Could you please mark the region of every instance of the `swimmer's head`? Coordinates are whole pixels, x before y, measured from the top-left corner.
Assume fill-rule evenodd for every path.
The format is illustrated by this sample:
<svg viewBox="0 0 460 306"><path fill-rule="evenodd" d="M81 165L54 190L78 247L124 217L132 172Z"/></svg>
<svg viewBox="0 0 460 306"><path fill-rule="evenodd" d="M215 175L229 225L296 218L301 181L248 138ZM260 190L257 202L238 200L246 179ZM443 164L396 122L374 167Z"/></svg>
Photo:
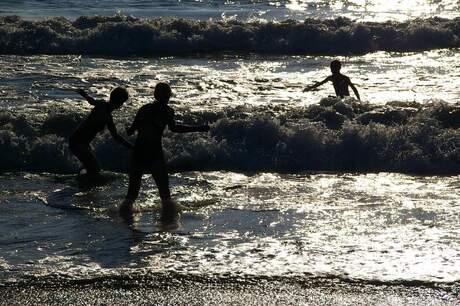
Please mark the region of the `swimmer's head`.
<svg viewBox="0 0 460 306"><path fill-rule="evenodd" d="M124 102L125 102L128 100L129 96L129 94L126 88L122 87L117 87L111 91L110 96L110 100L109 102L116 108L118 108L122 106Z"/></svg>
<svg viewBox="0 0 460 306"><path fill-rule="evenodd" d="M341 68L341 62L338 60L333 60L330 64L330 68L332 73L335 74L339 73Z"/></svg>
<svg viewBox="0 0 460 306"><path fill-rule="evenodd" d="M164 82L161 82L157 84L154 91L154 96L157 101L163 103L168 103L169 100L171 96L172 92L170 87L169 84L168 84Z"/></svg>

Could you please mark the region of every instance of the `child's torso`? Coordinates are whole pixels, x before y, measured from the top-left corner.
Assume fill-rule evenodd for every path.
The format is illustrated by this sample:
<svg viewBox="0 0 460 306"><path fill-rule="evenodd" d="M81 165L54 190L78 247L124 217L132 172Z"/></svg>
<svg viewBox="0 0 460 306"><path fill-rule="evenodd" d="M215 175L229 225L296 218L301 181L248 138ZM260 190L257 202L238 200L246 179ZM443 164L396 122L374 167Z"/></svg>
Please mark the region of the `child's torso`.
<svg viewBox="0 0 460 306"><path fill-rule="evenodd" d="M152 159L160 155L162 156L162 138L164 130L169 123L173 121L173 111L169 106L160 104L155 102L141 107L138 113L137 132L137 136L135 144L135 155L144 157L148 159Z"/></svg>
<svg viewBox="0 0 460 306"><path fill-rule="evenodd" d="M332 75L332 80L336 95L339 97L349 96L349 90L348 86L349 80L348 82L348 77L342 74L337 74L339 75Z"/></svg>
<svg viewBox="0 0 460 306"><path fill-rule="evenodd" d="M94 139L97 134L103 130L111 118L111 114L112 110L109 104L101 101L96 104L90 113L87 117L79 126L74 133L72 137L73 137L83 142L90 143Z"/></svg>

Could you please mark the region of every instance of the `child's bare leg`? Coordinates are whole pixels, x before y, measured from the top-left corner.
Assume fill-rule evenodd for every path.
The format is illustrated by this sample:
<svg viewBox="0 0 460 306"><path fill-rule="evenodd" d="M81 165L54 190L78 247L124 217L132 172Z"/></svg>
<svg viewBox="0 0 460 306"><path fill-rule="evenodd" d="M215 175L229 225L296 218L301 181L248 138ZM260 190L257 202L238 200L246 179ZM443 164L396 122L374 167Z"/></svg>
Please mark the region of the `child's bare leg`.
<svg viewBox="0 0 460 306"><path fill-rule="evenodd" d="M158 189L162 204L161 214L161 218L163 222L169 223L177 220L179 215L179 211L178 207L174 201L172 201L171 196L169 185L169 179L166 164L162 161L154 170L152 174Z"/></svg>
<svg viewBox="0 0 460 306"><path fill-rule="evenodd" d="M71 141L70 143L70 147L71 151L80 161L83 165L87 172L87 174L98 174L101 170L96 158L95 157L92 152L91 152L89 147L83 144L76 144L75 142Z"/></svg>
<svg viewBox="0 0 460 306"><path fill-rule="evenodd" d="M141 171L130 171L129 176L129 182L128 191L124 201L123 202L120 207L121 212L122 211L132 211L132 209L133 205L139 194L140 188L141 187L142 173Z"/></svg>
<svg viewBox="0 0 460 306"><path fill-rule="evenodd" d="M152 174L153 177L157 187L158 188L160 197L163 205L166 203L170 202L171 198L171 195L169 185L169 179L166 164L165 166L164 162L159 165L159 166L155 168Z"/></svg>
<svg viewBox="0 0 460 306"><path fill-rule="evenodd" d="M129 174L129 180L128 191L126 197L126 199L132 199L133 201L137 199L140 190L142 177L142 172L140 171L131 171Z"/></svg>

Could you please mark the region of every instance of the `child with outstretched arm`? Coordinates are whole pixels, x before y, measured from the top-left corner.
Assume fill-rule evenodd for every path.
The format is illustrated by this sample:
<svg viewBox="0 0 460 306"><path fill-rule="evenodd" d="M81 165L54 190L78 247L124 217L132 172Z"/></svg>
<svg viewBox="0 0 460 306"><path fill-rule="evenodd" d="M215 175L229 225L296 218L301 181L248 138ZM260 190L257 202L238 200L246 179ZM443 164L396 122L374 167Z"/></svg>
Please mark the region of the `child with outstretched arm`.
<svg viewBox="0 0 460 306"><path fill-rule="evenodd" d="M88 95L84 90L76 90L80 95L86 99L88 103L94 106L87 118L82 122L70 137L69 142L69 146L71 151L81 162L88 175L98 175L101 169L97 161L90 148L90 144L97 134L107 128L115 140L127 148L133 148L133 145L118 134L116 127L113 121L112 112L122 106L124 102L128 100L129 96L128 91L122 87L116 87L110 94L110 98L108 102L101 100L96 100Z"/></svg>
<svg viewBox="0 0 460 306"><path fill-rule="evenodd" d="M209 131L209 125L195 126L191 126L179 124L175 122L173 109L168 104L171 94L171 87L166 83L158 83L155 88L154 92L155 102L144 105L140 108L135 117L134 121L128 131L128 136L137 132L137 136L134 147L129 174L129 186L125 201L120 207L121 213L131 213L133 209L133 205L138 196L141 184L142 176L145 173L151 173L159 191L162 204L162 218L167 219L174 217L177 213L177 208L175 203L171 199L167 167L163 152L162 143L163 133L167 125L170 131L178 133L197 132L205 132Z"/></svg>
<svg viewBox="0 0 460 306"><path fill-rule="evenodd" d="M329 81L333 82L334 91L335 89L336 96L342 98L346 96L350 96L349 89L350 86L359 101L360 99L359 93L356 88L348 76L340 73L341 66L341 62L337 60L331 61L330 67L332 74L320 82L318 82L304 89L304 92L309 91L320 86Z"/></svg>

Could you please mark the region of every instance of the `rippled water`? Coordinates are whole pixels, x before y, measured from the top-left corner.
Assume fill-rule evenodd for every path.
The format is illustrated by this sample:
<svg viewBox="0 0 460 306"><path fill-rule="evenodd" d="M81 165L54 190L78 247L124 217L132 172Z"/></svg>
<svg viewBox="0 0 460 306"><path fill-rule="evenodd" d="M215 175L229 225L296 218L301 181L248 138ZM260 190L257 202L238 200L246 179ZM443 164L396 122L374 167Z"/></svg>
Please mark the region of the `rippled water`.
<svg viewBox="0 0 460 306"><path fill-rule="evenodd" d="M459 281L460 240L460 192L459 177L423 177L384 173L374 174L282 174L270 173L242 174L227 172L191 172L172 175L173 192L177 200L197 209L184 213L176 229L165 230L158 221L157 207L158 199L151 179L146 178L140 204L147 212L137 215L130 225L109 211L122 200L128 179L122 175L113 175L117 179L109 185L88 191L78 191L72 176L17 174L1 175L0 233L2 281L8 282L32 275L47 275L55 273L77 279L101 275L127 275L131 273L176 272L206 274L276 276L335 276L352 279L391 281L405 281L448 282Z"/></svg>
<svg viewBox="0 0 460 306"><path fill-rule="evenodd" d="M316 92L302 93L303 88L330 75L329 64L331 57L297 56L264 57L260 56L230 56L181 58L171 57L148 59L111 59L71 56L32 56L28 57L8 56L0 56L0 97L7 106L31 105L38 108L46 102L73 103L84 104L72 90L76 88L85 88L93 95L104 98L112 87L118 85L126 85L133 91L130 106L138 107L151 100L154 86L159 80L168 81L173 85L175 107L202 110L216 110L223 107L243 105L260 106L277 105L300 106L319 102L320 98L334 94L331 84L325 84ZM343 73L347 74L356 85L364 101L374 104L383 104L390 101L408 101L425 102L429 100L441 100L452 103L459 101L460 91L456 81L460 76L460 61L457 49L402 54L381 52L361 56L339 57L344 63Z"/></svg>
<svg viewBox="0 0 460 306"><path fill-rule="evenodd" d="M43 1L35 0L13 1L5 0L0 3L0 15L18 15L31 19L40 19L46 16L65 16L73 18L83 15L112 15L118 12L141 17L162 16L173 16L198 19L237 17L243 19L251 18L256 19L304 19L309 17L318 18L332 18L338 15L360 20L380 21L385 20L404 20L419 17L423 18L437 16L451 18L460 16L460 3L455 0L432 1L424 0L409 1L399 0L354 0L350 1L340 0L322 0L310 1L306 0L258 1L223 1L205 0L201 1L189 0L182 1L174 0L150 1L136 0L97 1L91 2L80 0L69 0L63 1L49 0Z"/></svg>

